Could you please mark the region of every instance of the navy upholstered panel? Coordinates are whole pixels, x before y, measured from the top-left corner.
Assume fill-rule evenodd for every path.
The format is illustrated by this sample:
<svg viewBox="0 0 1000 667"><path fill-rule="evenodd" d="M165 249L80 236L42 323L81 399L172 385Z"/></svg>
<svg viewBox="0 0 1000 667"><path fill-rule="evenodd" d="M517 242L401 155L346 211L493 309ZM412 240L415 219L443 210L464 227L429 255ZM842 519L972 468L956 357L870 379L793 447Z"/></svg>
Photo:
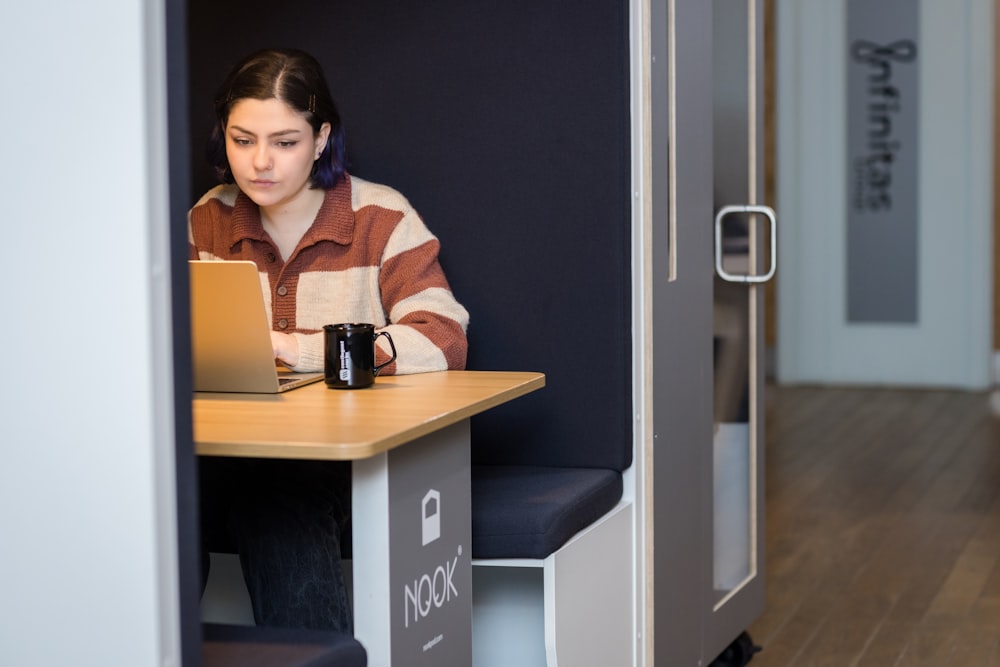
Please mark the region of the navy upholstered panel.
<svg viewBox="0 0 1000 667"><path fill-rule="evenodd" d="M469 369L530 370L546 373L546 388L473 418L474 506L474 556L542 557L616 503L621 494L620 473L632 463L630 144L629 106L628 3L617 0L510 0L506 2L381 0L309 2L308 11L288 12L289 5L263 0L221 0L189 4L191 123L195 155L200 156L211 119L211 95L229 66L248 51L265 46L294 46L314 52L324 65L345 123L351 172L396 187L409 198L442 243L441 260L456 295L471 313ZM192 190L198 195L212 185L210 170L199 161L194 165Z"/></svg>
<svg viewBox="0 0 1000 667"><path fill-rule="evenodd" d="M197 157L209 129L212 92L228 66L247 51L263 46L292 45L313 51L324 63L345 123L352 172L394 186L407 195L442 242L442 262L456 294L471 312L469 368L492 370L535 370L547 374L547 388L473 419L474 459L477 463L623 468L631 464L631 273L628 4L619 0L513 0L508 2L375 0L317 2L298 14L267 0L190 3L191 123ZM195 194L211 185L210 172L200 162L195 165Z"/></svg>
<svg viewBox="0 0 1000 667"><path fill-rule="evenodd" d="M562 468L487 465L473 467L472 478L473 558L544 558L558 549L571 537L613 508L622 495L622 476L617 471L602 469Z"/></svg>
<svg viewBox="0 0 1000 667"><path fill-rule="evenodd" d="M214 624L203 624L203 667L367 667L367 653L360 643L348 634L309 630Z"/></svg>

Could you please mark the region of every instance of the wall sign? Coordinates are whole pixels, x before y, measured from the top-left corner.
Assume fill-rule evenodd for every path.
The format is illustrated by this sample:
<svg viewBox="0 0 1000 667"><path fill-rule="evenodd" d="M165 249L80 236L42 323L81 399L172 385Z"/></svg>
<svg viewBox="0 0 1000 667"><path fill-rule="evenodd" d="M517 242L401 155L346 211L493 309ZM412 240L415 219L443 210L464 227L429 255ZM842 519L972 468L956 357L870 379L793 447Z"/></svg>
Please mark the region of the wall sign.
<svg viewBox="0 0 1000 667"><path fill-rule="evenodd" d="M847 321L854 323L916 323L918 319L918 200L919 154L918 138L919 102L919 0L848 0L847 5L847 188Z"/></svg>

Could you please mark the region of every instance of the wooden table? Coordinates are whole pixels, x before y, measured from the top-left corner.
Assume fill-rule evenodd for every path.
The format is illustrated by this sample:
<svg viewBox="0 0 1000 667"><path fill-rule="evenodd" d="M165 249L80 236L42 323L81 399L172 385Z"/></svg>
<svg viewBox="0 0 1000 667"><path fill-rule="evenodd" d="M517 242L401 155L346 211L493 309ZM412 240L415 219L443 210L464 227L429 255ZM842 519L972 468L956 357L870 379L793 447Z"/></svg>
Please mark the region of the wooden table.
<svg viewBox="0 0 1000 667"><path fill-rule="evenodd" d="M197 393L192 405L195 448L199 455L290 459L352 460L352 522L355 635L368 649L370 665L412 665L471 664L471 502L469 417L544 387L544 374L521 372L447 371L414 375L378 377L373 387L359 390L332 390L321 382L278 395Z"/></svg>

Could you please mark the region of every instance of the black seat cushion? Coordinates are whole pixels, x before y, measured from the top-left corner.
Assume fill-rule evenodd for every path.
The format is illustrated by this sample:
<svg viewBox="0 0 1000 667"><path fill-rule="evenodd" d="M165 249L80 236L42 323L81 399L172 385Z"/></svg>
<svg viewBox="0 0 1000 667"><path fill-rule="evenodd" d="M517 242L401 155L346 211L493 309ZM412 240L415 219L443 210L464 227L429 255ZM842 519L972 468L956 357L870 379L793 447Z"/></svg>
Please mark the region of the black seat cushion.
<svg viewBox="0 0 1000 667"><path fill-rule="evenodd" d="M559 548L570 538L613 508L622 496L622 475L615 470L592 468L567 468L487 465L472 467L472 558L545 558Z"/></svg>
<svg viewBox="0 0 1000 667"><path fill-rule="evenodd" d="M205 623L203 627L203 667L367 667L367 654L363 646L350 635L337 632L311 630L229 625Z"/></svg>

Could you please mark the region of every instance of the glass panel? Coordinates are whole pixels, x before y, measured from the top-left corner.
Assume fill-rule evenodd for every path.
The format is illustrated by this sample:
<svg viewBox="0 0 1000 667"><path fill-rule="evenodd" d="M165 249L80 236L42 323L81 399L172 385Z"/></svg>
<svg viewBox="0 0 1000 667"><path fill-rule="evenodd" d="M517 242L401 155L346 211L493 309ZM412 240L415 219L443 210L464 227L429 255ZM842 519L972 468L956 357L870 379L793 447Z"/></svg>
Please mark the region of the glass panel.
<svg viewBox="0 0 1000 667"><path fill-rule="evenodd" d="M713 579L716 606L753 576L755 488L751 481L755 471L751 434L750 348L753 337L750 330L750 287L746 284L727 282L717 276L714 285L714 362L713 521L714 559ZM713 0L714 166L714 202L716 210L724 206L754 203L751 142L752 141L749 85L748 0ZM729 215L723 220L721 244L723 269L729 274L746 275L753 269L750 252L754 221L740 215Z"/></svg>

